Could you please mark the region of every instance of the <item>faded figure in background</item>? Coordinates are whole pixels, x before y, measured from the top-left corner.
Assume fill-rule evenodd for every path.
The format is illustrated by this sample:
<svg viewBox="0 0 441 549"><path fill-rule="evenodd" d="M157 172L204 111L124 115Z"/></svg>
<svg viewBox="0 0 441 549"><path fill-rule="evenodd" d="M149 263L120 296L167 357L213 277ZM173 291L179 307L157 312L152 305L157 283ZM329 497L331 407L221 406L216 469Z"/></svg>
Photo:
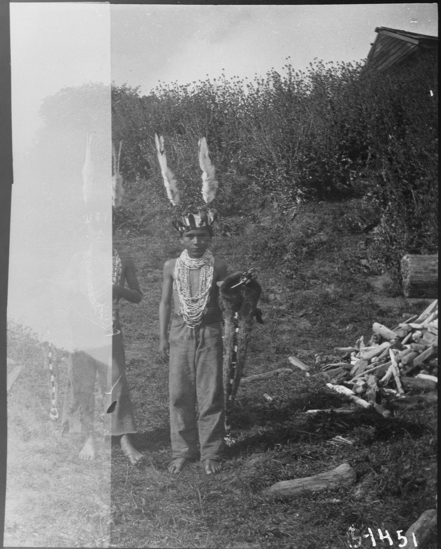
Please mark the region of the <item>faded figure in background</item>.
<svg viewBox="0 0 441 549"><path fill-rule="evenodd" d="M134 447L129 436L135 432L134 414L125 371L125 356L122 331L119 318L118 303L121 298L133 303L140 303L142 296L133 262L128 254L112 249L110 238L105 238L106 229L109 225L109 214L95 212L88 216L88 250L73 255L68 268L65 285L70 304L69 318L74 346L62 419L62 433L82 432L85 436L85 442L78 456L85 461L95 459L96 446L94 423L95 384L97 376L104 399L105 422L110 423L110 434L120 439L121 448L134 465L142 456ZM113 210L113 234L115 231L115 210Z"/></svg>

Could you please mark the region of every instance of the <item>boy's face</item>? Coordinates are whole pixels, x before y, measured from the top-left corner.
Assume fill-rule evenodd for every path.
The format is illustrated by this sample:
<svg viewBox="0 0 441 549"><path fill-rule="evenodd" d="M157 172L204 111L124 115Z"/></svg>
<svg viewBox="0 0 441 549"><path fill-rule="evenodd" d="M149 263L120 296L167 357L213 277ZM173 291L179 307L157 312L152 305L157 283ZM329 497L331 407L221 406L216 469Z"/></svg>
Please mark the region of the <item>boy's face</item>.
<svg viewBox="0 0 441 549"><path fill-rule="evenodd" d="M187 231L181 236L181 241L188 254L192 258L201 258L208 248L211 243L211 235L209 230L205 227Z"/></svg>

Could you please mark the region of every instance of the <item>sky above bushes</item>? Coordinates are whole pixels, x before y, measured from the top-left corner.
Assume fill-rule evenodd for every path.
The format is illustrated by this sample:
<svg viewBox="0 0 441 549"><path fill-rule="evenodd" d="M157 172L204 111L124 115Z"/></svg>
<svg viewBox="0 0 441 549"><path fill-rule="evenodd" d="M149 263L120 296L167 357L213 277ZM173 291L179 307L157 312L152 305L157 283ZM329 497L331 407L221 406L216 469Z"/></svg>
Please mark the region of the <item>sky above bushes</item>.
<svg viewBox="0 0 441 549"><path fill-rule="evenodd" d="M226 5L222 6L190 5L115 5L76 3L11 3L11 33L14 119L18 130L27 127L19 138L28 146L39 123L38 111L42 99L67 86L77 86L89 81L126 83L133 87L139 86L141 93L148 94L160 80L166 83L177 81L183 84L202 79L219 77L224 69L227 78L234 76L253 78L255 74L263 76L273 67L280 72L288 56L294 68L304 70L316 57L325 61L359 61L367 57L377 26L386 26L432 35L438 35L437 4L402 4L282 5Z"/></svg>

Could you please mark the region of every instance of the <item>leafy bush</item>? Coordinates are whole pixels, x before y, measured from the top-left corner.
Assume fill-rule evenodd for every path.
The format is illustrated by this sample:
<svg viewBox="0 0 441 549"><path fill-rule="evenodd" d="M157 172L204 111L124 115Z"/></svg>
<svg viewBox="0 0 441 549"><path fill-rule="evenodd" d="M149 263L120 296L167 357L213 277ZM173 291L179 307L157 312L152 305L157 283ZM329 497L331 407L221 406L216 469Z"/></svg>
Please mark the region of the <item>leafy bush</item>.
<svg viewBox="0 0 441 549"><path fill-rule="evenodd" d="M186 84L159 85L148 96L141 96L138 88L112 85L112 133L115 144L123 140L121 167L126 183L141 193L147 191L149 204L142 208L135 203L129 207L135 218L130 223L134 231L141 231L147 210L161 211L168 206L156 156L154 133L164 134L169 166L175 172L187 204L200 202L201 173L197 156L197 139L206 135L220 183L220 189L215 205L223 217L249 215L255 222L262 206L271 204L283 233L290 234L289 221L303 200L337 200L365 197L364 206L359 201L355 206L367 210L351 211L353 230L368 232L377 226L371 235L370 260L398 276L400 258L406 253L433 253L437 250L438 100L436 53L414 59L393 71L379 73L362 64L326 63L315 60L305 72L295 70L288 60L281 74L272 69L265 77L252 80L225 77ZM41 133L38 147L48 149L48 139L56 155L68 150L68 143L54 147L54 136L59 134L67 113L73 111L79 115L67 117L68 123L76 122L67 139L75 139L76 156L66 158L78 168L83 163L84 133L102 122L108 89L87 85L76 89L68 89L45 101L42 111L46 124ZM264 247L273 255L282 244L268 240ZM76 194L80 186L80 170L72 168ZM365 218L370 210L371 220ZM345 222L349 227L349 213Z"/></svg>

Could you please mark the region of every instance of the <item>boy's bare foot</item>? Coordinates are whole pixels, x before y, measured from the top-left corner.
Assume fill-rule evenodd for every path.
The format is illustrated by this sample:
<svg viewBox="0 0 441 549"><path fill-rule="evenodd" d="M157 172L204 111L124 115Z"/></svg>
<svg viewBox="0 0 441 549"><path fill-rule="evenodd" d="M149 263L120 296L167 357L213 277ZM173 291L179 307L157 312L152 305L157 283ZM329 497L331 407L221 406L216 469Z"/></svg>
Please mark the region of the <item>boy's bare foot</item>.
<svg viewBox="0 0 441 549"><path fill-rule="evenodd" d="M168 468L169 472L176 474L182 472L180 471L184 468L188 461L186 458L175 458L171 463Z"/></svg>
<svg viewBox="0 0 441 549"><path fill-rule="evenodd" d="M134 465L143 457L141 453L135 449L130 440L129 435L123 435L120 442L121 448L132 464Z"/></svg>
<svg viewBox="0 0 441 549"><path fill-rule="evenodd" d="M222 464L218 461L212 460L213 459L208 459L204 461L204 468L207 475L211 474L215 474L219 472L222 468Z"/></svg>
<svg viewBox="0 0 441 549"><path fill-rule="evenodd" d="M95 456L95 446L93 436L88 436L79 454L80 459L85 460L94 460Z"/></svg>

